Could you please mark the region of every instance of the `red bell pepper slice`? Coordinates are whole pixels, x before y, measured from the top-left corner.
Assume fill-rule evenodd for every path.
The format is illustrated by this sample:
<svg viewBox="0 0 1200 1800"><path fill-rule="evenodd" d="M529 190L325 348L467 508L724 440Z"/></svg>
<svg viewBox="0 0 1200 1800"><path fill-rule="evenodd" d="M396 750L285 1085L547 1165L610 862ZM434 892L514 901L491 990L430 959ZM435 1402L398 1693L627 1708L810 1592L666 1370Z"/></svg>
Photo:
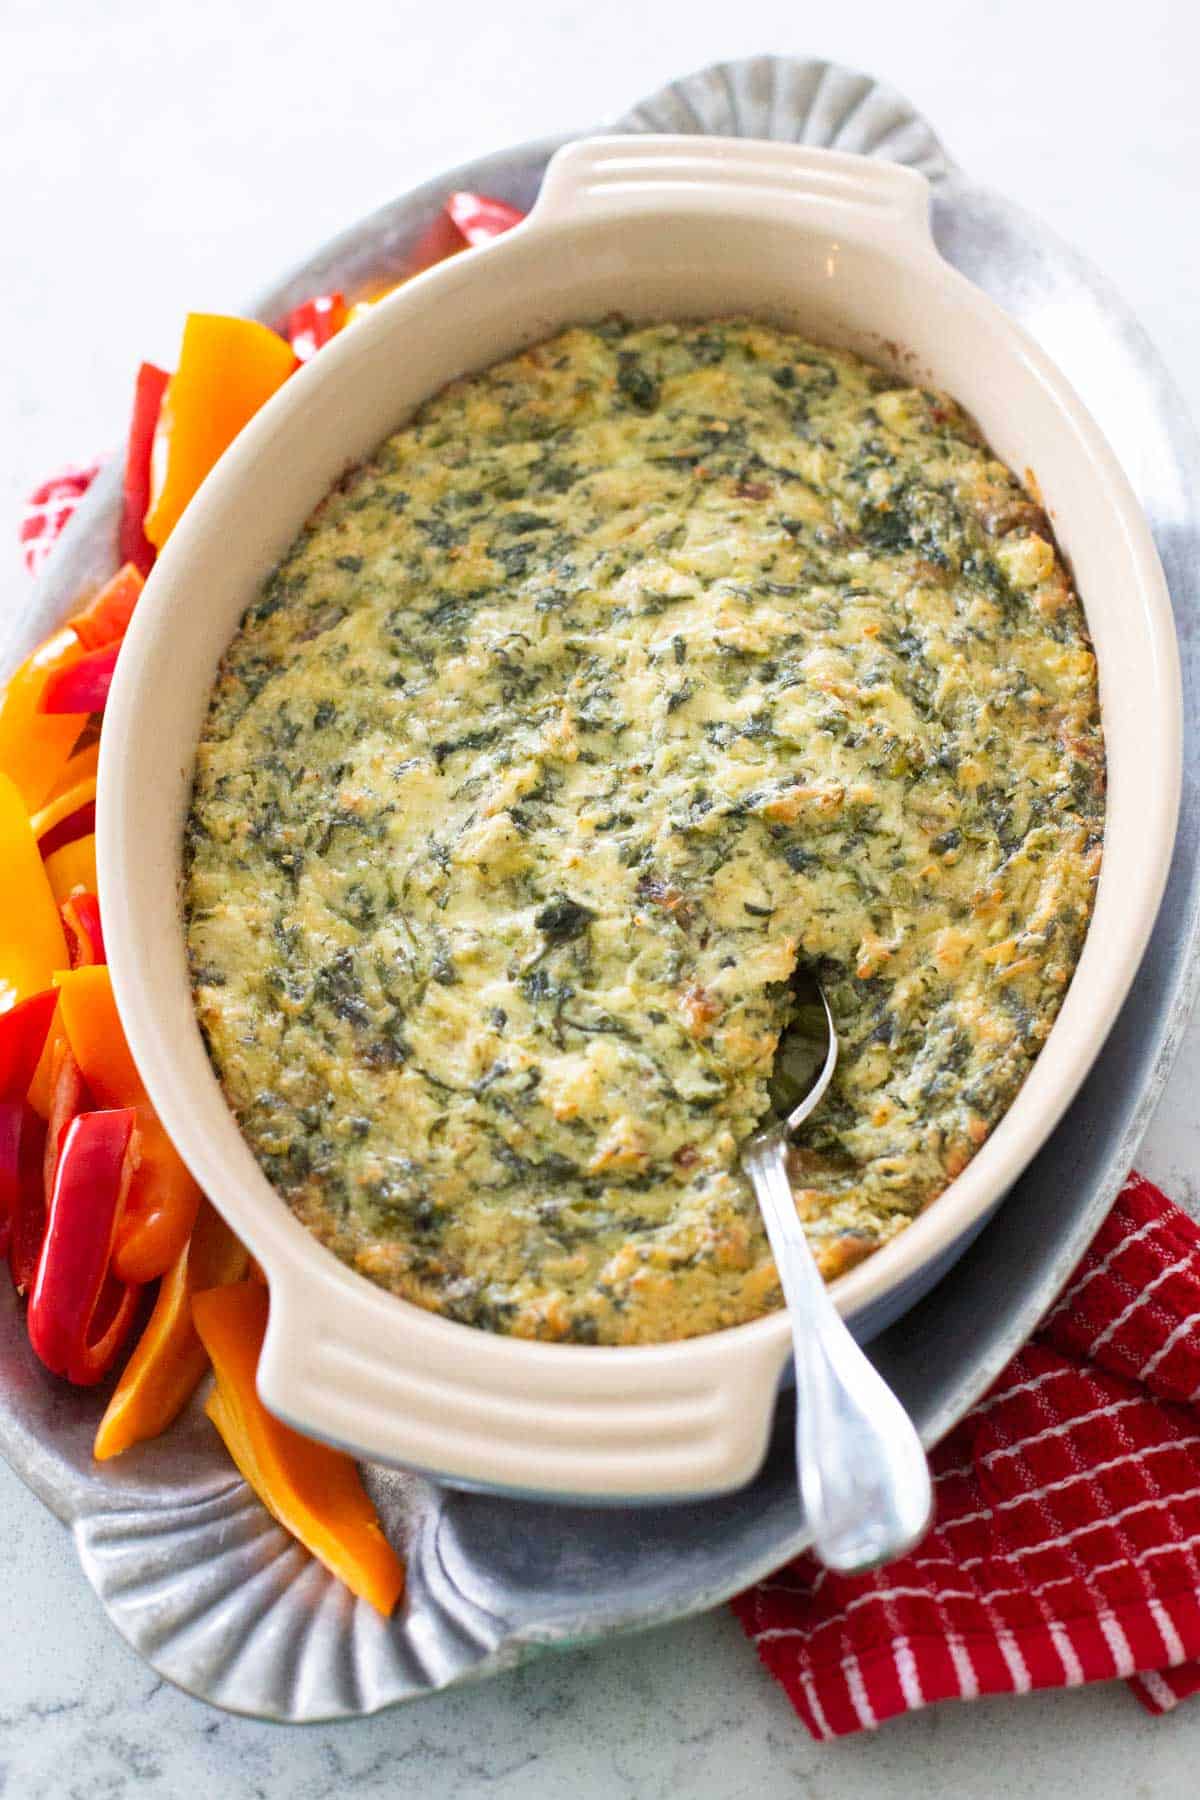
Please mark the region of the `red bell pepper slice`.
<svg viewBox="0 0 1200 1800"><path fill-rule="evenodd" d="M133 413L126 451L123 509L119 530L119 544L122 561L133 564L143 576L149 573L156 556L155 548L144 535L143 522L150 504L151 482L151 452L164 394L169 378L168 373L149 363L143 363L138 370Z"/></svg>
<svg viewBox="0 0 1200 1800"><path fill-rule="evenodd" d="M526 215L502 200L465 191L459 191L451 194L445 204L445 211L468 246L475 247L489 242L522 222Z"/></svg>
<svg viewBox="0 0 1200 1800"><path fill-rule="evenodd" d="M55 671L47 679L39 700L38 710L45 713L85 714L102 712L106 703L121 646L119 640L91 651L66 667Z"/></svg>
<svg viewBox="0 0 1200 1800"><path fill-rule="evenodd" d="M31 996L0 1016L0 1100L24 1101L41 1056L57 1003L57 990L49 988Z"/></svg>
<svg viewBox="0 0 1200 1800"><path fill-rule="evenodd" d="M285 333L299 362L306 363L340 331L346 320L347 306L343 293L335 292L314 297L293 309L288 318Z"/></svg>
<svg viewBox="0 0 1200 1800"><path fill-rule="evenodd" d="M71 895L61 906L60 910L73 968L107 963L98 898L94 893L83 892Z"/></svg>
<svg viewBox="0 0 1200 1800"><path fill-rule="evenodd" d="M66 844L79 838L94 835L96 811L95 802L91 800L44 833L39 840L39 847L44 860Z"/></svg>
<svg viewBox="0 0 1200 1800"><path fill-rule="evenodd" d="M112 1276L110 1266L113 1243L139 1153L134 1109L85 1113L72 1121L63 1140L50 1202L45 1238L28 1308L27 1325L32 1348L50 1370L78 1385L96 1384L111 1367L133 1323L141 1290Z"/></svg>
<svg viewBox="0 0 1200 1800"><path fill-rule="evenodd" d="M25 1294L33 1284L45 1235L48 1203L53 1189L61 1143L71 1122L89 1103L90 1097L78 1064L64 1037L53 1045L51 1066L49 1116L44 1126L36 1113L26 1121L21 1141L21 1173L14 1205L8 1251L11 1276L18 1293Z"/></svg>
<svg viewBox="0 0 1200 1800"><path fill-rule="evenodd" d="M53 1046L50 1083L50 1101L43 1161L43 1219L53 1188L61 1145L67 1129L76 1117L91 1105L91 1094L77 1061L64 1035ZM14 1278L22 1292L32 1279L32 1272L23 1265L19 1275L14 1266ZM27 1235L31 1241L34 1235L32 1224Z"/></svg>
<svg viewBox="0 0 1200 1800"><path fill-rule="evenodd" d="M3 1181L5 1195L3 1237L13 1282L19 1293L26 1293L34 1278L45 1230L45 1194L43 1179L46 1126L38 1114L24 1102L4 1102L0 1109L5 1115L4 1141L6 1158Z"/></svg>
<svg viewBox="0 0 1200 1800"><path fill-rule="evenodd" d="M23 1218L35 1220L37 1247L40 1251L41 1234L40 1221L45 1216L42 1180L45 1126L25 1100L0 1100L0 1255L8 1254L13 1230ZM36 1250L32 1261L36 1267Z"/></svg>
<svg viewBox="0 0 1200 1800"><path fill-rule="evenodd" d="M0 1101L0 1253L6 1253L12 1218L17 1206L20 1188L20 1153L25 1113L33 1111L22 1101Z"/></svg>

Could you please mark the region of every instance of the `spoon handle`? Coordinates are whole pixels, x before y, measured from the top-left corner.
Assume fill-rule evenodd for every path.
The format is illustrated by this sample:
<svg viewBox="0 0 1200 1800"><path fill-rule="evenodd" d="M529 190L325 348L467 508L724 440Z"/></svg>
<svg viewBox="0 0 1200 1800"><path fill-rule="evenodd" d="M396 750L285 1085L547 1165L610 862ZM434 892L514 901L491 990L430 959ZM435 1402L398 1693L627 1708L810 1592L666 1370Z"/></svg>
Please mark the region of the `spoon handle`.
<svg viewBox="0 0 1200 1800"><path fill-rule="evenodd" d="M896 1398L851 1335L830 1299L799 1220L787 1171L784 1137L778 1129L758 1134L744 1148L743 1164L756 1192L792 1321L797 1394L796 1451L800 1489L816 1555L825 1566L846 1573L867 1569L903 1554L925 1534L932 1512L932 1489L927 1462L914 1426Z"/></svg>

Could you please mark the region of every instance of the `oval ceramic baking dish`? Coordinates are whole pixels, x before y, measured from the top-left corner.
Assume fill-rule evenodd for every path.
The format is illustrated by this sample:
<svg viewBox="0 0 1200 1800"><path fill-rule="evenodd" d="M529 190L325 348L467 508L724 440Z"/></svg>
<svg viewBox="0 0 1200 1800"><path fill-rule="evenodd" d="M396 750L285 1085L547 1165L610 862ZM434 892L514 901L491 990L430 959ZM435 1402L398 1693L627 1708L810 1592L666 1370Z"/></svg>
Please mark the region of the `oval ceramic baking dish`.
<svg viewBox="0 0 1200 1800"><path fill-rule="evenodd" d="M300 1429L366 1455L472 1485L577 1499L681 1498L733 1488L751 1477L763 1454L790 1341L782 1313L709 1337L629 1349L555 1345L494 1336L424 1312L370 1285L317 1244L268 1185L225 1104L194 1019L179 902L182 827L196 746L218 660L261 581L328 489L439 387L567 324L618 311L639 319L751 314L858 352L952 393L976 418L999 457L1035 477L1084 602L1098 657L1109 772L1104 862L1090 931L1071 988L1041 1056L1009 1112L963 1174L904 1233L836 1283L837 1303L866 1339L916 1301L962 1251L1064 1112L1117 1014L1150 932L1171 855L1180 780L1180 677L1169 600L1150 534L1111 451L1066 382L1026 335L938 256L929 229L927 183L909 170L851 155L747 141L647 137L588 140L556 155L531 218L487 250L443 264L404 287L288 384L250 425L205 483L156 567L124 648L109 707L100 768L98 842L110 962L123 1020L150 1093L187 1163L268 1272L273 1306L258 1379L264 1402Z"/></svg>

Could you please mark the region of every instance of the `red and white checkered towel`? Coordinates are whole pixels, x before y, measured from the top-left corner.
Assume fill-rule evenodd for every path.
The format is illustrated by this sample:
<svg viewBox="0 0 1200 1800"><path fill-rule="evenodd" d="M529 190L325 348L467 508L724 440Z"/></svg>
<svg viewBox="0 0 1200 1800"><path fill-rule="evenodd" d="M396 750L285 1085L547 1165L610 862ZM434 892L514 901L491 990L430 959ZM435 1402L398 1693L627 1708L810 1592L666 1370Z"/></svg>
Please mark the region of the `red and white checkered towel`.
<svg viewBox="0 0 1200 1800"><path fill-rule="evenodd" d="M734 1601L737 1617L815 1738L852 1734L933 1702L1126 1677L1142 1704L1161 1713L1200 1688L1200 1229L1146 1180L1133 1174L1097 1234L1063 1296L986 1396L933 1453L936 1525L914 1553L865 1577L832 1576L806 1555Z"/></svg>
<svg viewBox="0 0 1200 1800"><path fill-rule="evenodd" d="M70 465L39 486L27 501L18 527L23 562L29 574L36 574L42 566L81 499L102 466L98 459L83 465Z"/></svg>
<svg viewBox="0 0 1200 1800"><path fill-rule="evenodd" d="M863 1578L832 1576L806 1555L734 1601L735 1612L812 1735L824 1740L876 1727L892 1716L944 1700L1125 1678L1149 1711L1164 1712L1200 1689L1200 1229L1141 1176L1132 1175L1042 1328L932 1456L938 1504L934 1527L915 1553ZM44 484L31 499L20 533L27 567L38 568L97 469L89 464Z"/></svg>

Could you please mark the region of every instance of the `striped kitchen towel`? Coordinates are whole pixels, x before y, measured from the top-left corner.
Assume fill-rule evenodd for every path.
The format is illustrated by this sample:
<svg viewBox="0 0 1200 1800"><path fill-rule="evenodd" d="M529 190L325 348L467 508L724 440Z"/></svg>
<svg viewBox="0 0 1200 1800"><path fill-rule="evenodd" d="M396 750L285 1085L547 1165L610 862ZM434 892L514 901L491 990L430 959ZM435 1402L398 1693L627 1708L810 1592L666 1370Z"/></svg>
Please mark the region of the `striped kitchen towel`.
<svg viewBox="0 0 1200 1800"><path fill-rule="evenodd" d="M935 1526L913 1554L865 1577L831 1576L805 1555L734 1601L736 1614L812 1734L824 1740L876 1727L892 1716L936 1702L1124 1677L1149 1711L1164 1712L1200 1689L1200 1229L1147 1181L1132 1174L1058 1303L991 1389L932 1455L938 1503ZM64 471L32 495L19 531L27 567L39 568L99 467L94 463Z"/></svg>
<svg viewBox="0 0 1200 1800"><path fill-rule="evenodd" d="M23 561L28 572L33 575L39 571L81 499L102 466L99 461L94 460L82 465L69 465L53 477L38 486L25 504L19 526L18 534Z"/></svg>
<svg viewBox="0 0 1200 1800"><path fill-rule="evenodd" d="M837 1577L803 1556L734 1601L736 1615L810 1731L819 1740L850 1734L937 1701L1125 1678L1149 1711L1164 1712L1200 1689L1200 1228L1147 1181L1132 1174L1057 1304L987 1394L931 1455L938 1505L934 1527L914 1553L864 1577Z"/></svg>

